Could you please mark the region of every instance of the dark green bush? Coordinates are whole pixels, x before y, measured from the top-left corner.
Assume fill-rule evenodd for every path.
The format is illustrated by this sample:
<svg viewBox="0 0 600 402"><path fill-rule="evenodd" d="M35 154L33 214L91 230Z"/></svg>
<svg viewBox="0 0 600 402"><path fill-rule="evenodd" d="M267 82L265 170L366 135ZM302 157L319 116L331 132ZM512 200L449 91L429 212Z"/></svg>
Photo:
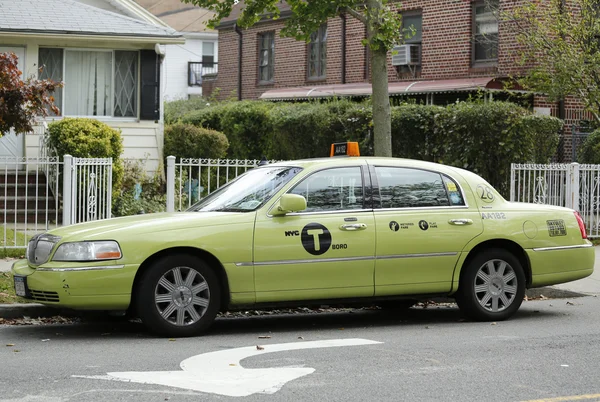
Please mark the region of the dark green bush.
<svg viewBox="0 0 600 402"><path fill-rule="evenodd" d="M268 148L269 137L273 131L271 122L269 118L269 111L274 107L273 103L258 101L243 101L239 102L234 102L225 107L224 113L221 117L221 127L230 142L229 157L239 159L259 159L265 156L265 152Z"/></svg>
<svg viewBox="0 0 600 402"><path fill-rule="evenodd" d="M165 124L172 124L181 120L183 116L191 112L201 110L209 107L214 104L214 102L201 97L193 97L189 99L184 99L167 102L164 105L164 118Z"/></svg>
<svg viewBox="0 0 600 402"><path fill-rule="evenodd" d="M181 117L180 122L223 132L221 121L224 113L233 103L219 103L219 104L202 109L188 112Z"/></svg>
<svg viewBox="0 0 600 402"><path fill-rule="evenodd" d="M582 145L579 150L577 160L579 163L592 164L600 164L600 129L596 129L587 137Z"/></svg>
<svg viewBox="0 0 600 402"><path fill-rule="evenodd" d="M146 172L145 161L141 160L124 160L124 175L122 185L119 192L113 195L113 202L112 215L118 217L145 213L164 212L166 209L166 199L165 184L159 173L153 176L149 176Z"/></svg>
<svg viewBox="0 0 600 402"><path fill-rule="evenodd" d="M190 124L176 123L165 127L164 138L164 156L172 155L181 158L222 158L226 156L229 143L226 136L222 133L217 131L195 126Z"/></svg>
<svg viewBox="0 0 600 402"><path fill-rule="evenodd" d="M527 162L543 164L549 163L550 159L556 154L560 139L560 135L563 125L563 121L557 118L550 116L538 115L534 114L524 116L521 121L522 127L530 138L531 144L529 148L532 152Z"/></svg>
<svg viewBox="0 0 600 402"><path fill-rule="evenodd" d="M522 127L521 120L528 114L525 109L515 104L506 102L462 102L449 106L436 115L434 135L443 139L444 146L440 155L440 162L470 170L480 175L490 182L501 193L506 195L508 188L508 180L510 176L510 164L527 162L532 152L532 144L527 132Z"/></svg>
<svg viewBox="0 0 600 402"><path fill-rule="evenodd" d="M441 112L443 108L436 106L410 105L408 104L392 108L392 154L396 157L434 161L439 158L443 147L443 138L434 137L435 119L436 114Z"/></svg>
<svg viewBox="0 0 600 402"><path fill-rule="evenodd" d="M323 106L327 112L327 116L326 127L327 125L326 137L322 139L318 145L320 149L323 149L325 154L329 155L330 146L332 142L354 141L359 143L361 155L366 156L373 156L373 133L372 110L370 102L365 102L359 103L344 99L336 99L326 102Z"/></svg>
<svg viewBox="0 0 600 402"><path fill-rule="evenodd" d="M97 120L88 118L64 118L64 119L50 123L48 128L49 140L49 145L57 150L58 154L62 156L68 154L75 157L90 158L113 158L113 191L118 191L123 177L123 165L121 159L123 148L121 134L119 130L112 128L106 124Z"/></svg>

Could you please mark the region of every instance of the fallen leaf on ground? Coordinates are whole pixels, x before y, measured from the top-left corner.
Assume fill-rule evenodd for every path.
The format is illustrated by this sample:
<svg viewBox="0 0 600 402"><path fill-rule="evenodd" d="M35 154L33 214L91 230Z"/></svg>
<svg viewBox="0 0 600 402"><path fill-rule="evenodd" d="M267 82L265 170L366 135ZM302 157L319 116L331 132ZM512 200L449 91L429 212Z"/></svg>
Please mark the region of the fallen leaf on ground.
<svg viewBox="0 0 600 402"><path fill-rule="evenodd" d="M267 335L261 335L263 336L258 336L258 339L269 339L272 337Z"/></svg>
<svg viewBox="0 0 600 402"><path fill-rule="evenodd" d="M301 336L298 337L299 340L303 340L304 338Z"/></svg>
<svg viewBox="0 0 600 402"><path fill-rule="evenodd" d="M172 338L170 338L169 341L172 342L176 341L176 339Z"/></svg>
<svg viewBox="0 0 600 402"><path fill-rule="evenodd" d="M236 364L229 364L229 366L236 366Z"/></svg>
<svg viewBox="0 0 600 402"><path fill-rule="evenodd" d="M495 322L493 322L489 325L497 325L497 323Z"/></svg>
<svg viewBox="0 0 600 402"><path fill-rule="evenodd" d="M257 345L256 348L258 350L264 350L264 347L263 347L259 345Z"/></svg>
<svg viewBox="0 0 600 402"><path fill-rule="evenodd" d="M15 345L11 343L12 344L6 344L7 347L10 347L15 346Z"/></svg>
<svg viewBox="0 0 600 402"><path fill-rule="evenodd" d="M49 339L43 339L40 341L45 342L47 342L51 340Z"/></svg>
<svg viewBox="0 0 600 402"><path fill-rule="evenodd" d="M568 301L565 303L568 305L575 305L575 303Z"/></svg>
<svg viewBox="0 0 600 402"><path fill-rule="evenodd" d="M21 351L19 350L15 350L17 349L13 350L13 352L18 353Z"/></svg>

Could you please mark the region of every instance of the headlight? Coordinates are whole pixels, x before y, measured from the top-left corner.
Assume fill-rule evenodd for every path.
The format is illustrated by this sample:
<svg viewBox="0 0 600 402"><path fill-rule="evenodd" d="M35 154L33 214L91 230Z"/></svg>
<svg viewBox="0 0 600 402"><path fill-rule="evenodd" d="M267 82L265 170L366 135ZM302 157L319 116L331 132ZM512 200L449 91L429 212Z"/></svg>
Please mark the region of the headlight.
<svg viewBox="0 0 600 402"><path fill-rule="evenodd" d="M84 261L107 260L112 260L121 258L122 254L118 243L114 241L91 241L89 242L82 242L64 243L59 246L52 259L54 261Z"/></svg>

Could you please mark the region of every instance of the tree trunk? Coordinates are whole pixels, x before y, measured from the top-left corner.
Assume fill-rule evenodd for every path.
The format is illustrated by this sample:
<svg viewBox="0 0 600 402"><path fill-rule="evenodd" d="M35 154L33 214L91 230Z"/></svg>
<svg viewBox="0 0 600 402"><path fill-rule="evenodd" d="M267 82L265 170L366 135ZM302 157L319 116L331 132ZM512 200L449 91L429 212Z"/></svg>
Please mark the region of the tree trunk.
<svg viewBox="0 0 600 402"><path fill-rule="evenodd" d="M375 49L371 48L372 92L372 109L374 130L374 155L379 156L392 157L391 124L391 114L389 96L387 66L387 50L381 45ZM381 0L367 0L367 36L369 45L373 43L373 39L378 34L380 25L379 16L382 9L383 5Z"/></svg>

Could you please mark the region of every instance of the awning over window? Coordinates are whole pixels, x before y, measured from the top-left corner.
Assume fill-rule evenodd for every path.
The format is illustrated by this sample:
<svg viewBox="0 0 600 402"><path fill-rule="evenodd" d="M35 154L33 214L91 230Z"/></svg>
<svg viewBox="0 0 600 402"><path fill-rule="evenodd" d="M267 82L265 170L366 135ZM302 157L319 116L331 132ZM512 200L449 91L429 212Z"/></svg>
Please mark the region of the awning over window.
<svg viewBox="0 0 600 402"><path fill-rule="evenodd" d="M471 78L444 80L434 80L391 82L389 86L389 95L400 95L404 94L409 95L434 93L474 91L485 89L499 89L503 88L503 82L499 79L492 77L476 77ZM259 98L266 100L277 100L308 99L329 97L336 96L370 96L372 91L372 85L369 83L355 83L351 84L321 85L310 86L281 88L269 90L263 93Z"/></svg>

